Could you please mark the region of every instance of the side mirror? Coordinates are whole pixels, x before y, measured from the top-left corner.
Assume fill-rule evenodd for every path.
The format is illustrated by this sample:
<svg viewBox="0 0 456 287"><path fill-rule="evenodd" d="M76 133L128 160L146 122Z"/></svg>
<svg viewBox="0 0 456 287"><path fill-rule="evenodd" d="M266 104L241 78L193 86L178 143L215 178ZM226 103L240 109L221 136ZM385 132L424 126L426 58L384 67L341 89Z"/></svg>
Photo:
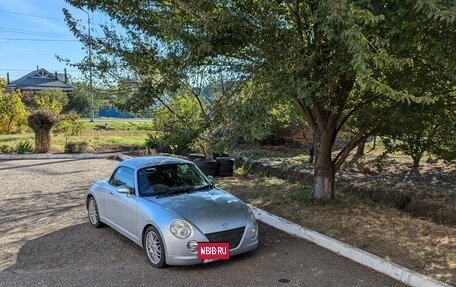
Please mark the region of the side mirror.
<svg viewBox="0 0 456 287"><path fill-rule="evenodd" d="M207 177L212 185L215 185L215 180L213 176L212 175L208 175Z"/></svg>
<svg viewBox="0 0 456 287"><path fill-rule="evenodd" d="M122 185L117 187L117 192L120 193L129 194L131 193L131 189L125 185Z"/></svg>

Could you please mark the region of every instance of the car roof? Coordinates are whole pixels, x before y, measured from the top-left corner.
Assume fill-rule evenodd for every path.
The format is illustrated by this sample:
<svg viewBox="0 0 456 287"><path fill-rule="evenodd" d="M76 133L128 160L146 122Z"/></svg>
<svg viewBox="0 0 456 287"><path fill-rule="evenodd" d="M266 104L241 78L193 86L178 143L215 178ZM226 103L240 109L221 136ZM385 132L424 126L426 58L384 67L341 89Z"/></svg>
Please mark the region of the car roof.
<svg viewBox="0 0 456 287"><path fill-rule="evenodd" d="M146 167L153 166L168 164L185 163L190 163L192 162L180 158L168 156L149 156L145 157L139 157L126 160L122 161L119 165L120 166L124 166L129 167L136 170L139 169Z"/></svg>

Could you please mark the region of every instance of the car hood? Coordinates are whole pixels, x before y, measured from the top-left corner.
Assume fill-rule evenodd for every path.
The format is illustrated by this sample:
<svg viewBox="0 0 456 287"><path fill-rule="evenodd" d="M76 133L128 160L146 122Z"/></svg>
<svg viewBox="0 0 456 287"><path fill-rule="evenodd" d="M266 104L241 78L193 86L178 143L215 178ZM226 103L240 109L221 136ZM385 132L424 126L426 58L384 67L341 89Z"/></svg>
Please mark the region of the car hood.
<svg viewBox="0 0 456 287"><path fill-rule="evenodd" d="M234 196L220 189L214 188L213 189L185 194L179 194L162 197L148 197L147 200L154 202L186 219L204 234L214 232L246 226L248 216L247 207L244 203Z"/></svg>

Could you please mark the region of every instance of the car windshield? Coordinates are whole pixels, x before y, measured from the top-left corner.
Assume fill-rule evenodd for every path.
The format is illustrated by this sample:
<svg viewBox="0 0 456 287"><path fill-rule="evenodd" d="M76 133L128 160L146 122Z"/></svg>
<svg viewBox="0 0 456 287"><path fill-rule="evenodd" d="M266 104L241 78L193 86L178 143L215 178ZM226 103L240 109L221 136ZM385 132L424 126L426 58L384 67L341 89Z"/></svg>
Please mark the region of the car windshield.
<svg viewBox="0 0 456 287"><path fill-rule="evenodd" d="M183 192L190 192L212 187L212 185L201 172L197 169L195 165L190 163L179 163L175 164L168 164L151 167L148 167L138 170L138 187L140 196L165 195Z"/></svg>

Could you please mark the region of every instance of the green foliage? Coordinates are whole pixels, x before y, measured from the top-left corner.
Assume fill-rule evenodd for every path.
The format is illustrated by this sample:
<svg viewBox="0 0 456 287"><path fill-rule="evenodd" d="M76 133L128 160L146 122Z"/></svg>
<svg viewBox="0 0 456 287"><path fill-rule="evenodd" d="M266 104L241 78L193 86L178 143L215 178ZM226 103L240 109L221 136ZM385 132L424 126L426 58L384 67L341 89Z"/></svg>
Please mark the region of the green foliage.
<svg viewBox="0 0 456 287"><path fill-rule="evenodd" d="M295 106L288 98L284 97L272 100L270 95L268 95L268 91L261 86L249 83L236 95L236 99L227 103L223 108L223 113L224 121L228 123L229 131L228 136L233 143L240 139L248 143L260 141L273 137L278 137L296 130L300 130L303 124L300 118Z"/></svg>
<svg viewBox="0 0 456 287"><path fill-rule="evenodd" d="M68 11L64 12L68 25L77 37L86 44L90 42L97 53L96 66L108 76L107 70L118 76L119 68L131 75L137 92L136 103L145 107L153 106L160 96L179 91L185 85L196 82L196 73L204 69L209 75L225 77L230 82L261 87L264 97L275 103L295 103L301 116L313 130L317 144L315 170L315 176L333 178L335 174L358 141L374 132L391 101L402 102L431 103L434 95L454 89L456 78L456 30L454 24L456 17L456 3L452 1L426 0L398 1L389 0L377 1L352 0L348 1L298 1L292 4L285 1L260 1L238 0L206 1L195 0L183 1L126 1L104 0L97 1L67 0L72 5L105 12L120 24L112 29L105 27L105 34L93 41L83 34ZM338 134L351 118L370 102L371 95L379 99L375 107L382 107L381 112L372 113L378 117L353 130L350 139L335 157L331 151ZM215 124L218 120L211 116L202 133L208 142L218 143L217 134L227 134L231 129ZM334 190L316 190L316 197L335 196ZM247 108L240 114L260 114L261 108L251 111ZM209 111L216 114L219 110L213 105ZM116 65L110 64L114 58ZM227 97L233 101L237 97Z"/></svg>
<svg viewBox="0 0 456 287"><path fill-rule="evenodd" d="M0 146L0 153L2 153L7 154L15 152L14 151L14 149L11 145L3 144L1 145Z"/></svg>
<svg viewBox="0 0 456 287"><path fill-rule="evenodd" d="M89 142L85 141L78 141L74 142L71 141L67 142L66 142L64 146L64 152L67 153L86 153L89 149L90 145Z"/></svg>
<svg viewBox="0 0 456 287"><path fill-rule="evenodd" d="M236 168L235 173L242 176L247 176L250 172L250 168L249 168L244 165L241 166Z"/></svg>
<svg viewBox="0 0 456 287"><path fill-rule="evenodd" d="M166 107L159 108L154 111L152 116L154 120L152 125L152 129L156 133L149 133L146 145L157 148L157 147L162 151L183 154L189 151L194 144L198 145L199 137L203 128L203 121L200 109L196 100L188 94L181 94L172 98Z"/></svg>
<svg viewBox="0 0 456 287"><path fill-rule="evenodd" d="M68 94L68 102L64 105L62 113L74 112L80 115L85 117L89 116L90 107L89 96L89 88L82 83L77 83L73 85L76 87L76 90Z"/></svg>
<svg viewBox="0 0 456 287"><path fill-rule="evenodd" d="M156 133L150 132L147 133L147 137L145 140L145 147L148 148L154 149L159 148L162 146L163 146L163 141L162 141L160 136Z"/></svg>
<svg viewBox="0 0 456 287"><path fill-rule="evenodd" d="M307 186L302 187L302 185L300 188L298 188L292 193L292 197L296 200L302 202L311 202L313 201L312 197L312 193L309 187Z"/></svg>
<svg viewBox="0 0 456 287"><path fill-rule="evenodd" d="M53 112L57 114L61 113L64 107L68 102L68 97L66 93L59 89L47 89L37 92L34 96L34 104L37 109L45 109Z"/></svg>
<svg viewBox="0 0 456 287"><path fill-rule="evenodd" d="M33 147L29 140L22 140L14 146L14 149L15 153L19 154L23 154L32 152L33 151Z"/></svg>
<svg viewBox="0 0 456 287"><path fill-rule="evenodd" d="M83 130L84 130L84 126L83 121L82 123L80 117L77 113L73 112L69 112L71 113L60 115L59 117L59 121L57 125L54 129L54 133L59 134L63 134L65 139L66 143L70 137L74 136L81 135Z"/></svg>
<svg viewBox="0 0 456 287"><path fill-rule="evenodd" d="M27 111L25 105L22 101L22 97L20 91L17 90L13 92L9 93L5 93L0 86L0 133L18 133L23 131L27 125L26 121L27 117Z"/></svg>
<svg viewBox="0 0 456 287"><path fill-rule="evenodd" d="M390 115L389 124L381 130L383 136L387 136L389 138L384 140L385 146L389 152L399 151L411 156L414 161L414 169L417 170L419 166L419 162L425 153L430 153L447 160L452 160L456 159L456 152L454 148L456 141L456 96L450 95L446 95L435 99L434 103L426 105L412 104L401 104L396 106L395 109L391 109Z"/></svg>

